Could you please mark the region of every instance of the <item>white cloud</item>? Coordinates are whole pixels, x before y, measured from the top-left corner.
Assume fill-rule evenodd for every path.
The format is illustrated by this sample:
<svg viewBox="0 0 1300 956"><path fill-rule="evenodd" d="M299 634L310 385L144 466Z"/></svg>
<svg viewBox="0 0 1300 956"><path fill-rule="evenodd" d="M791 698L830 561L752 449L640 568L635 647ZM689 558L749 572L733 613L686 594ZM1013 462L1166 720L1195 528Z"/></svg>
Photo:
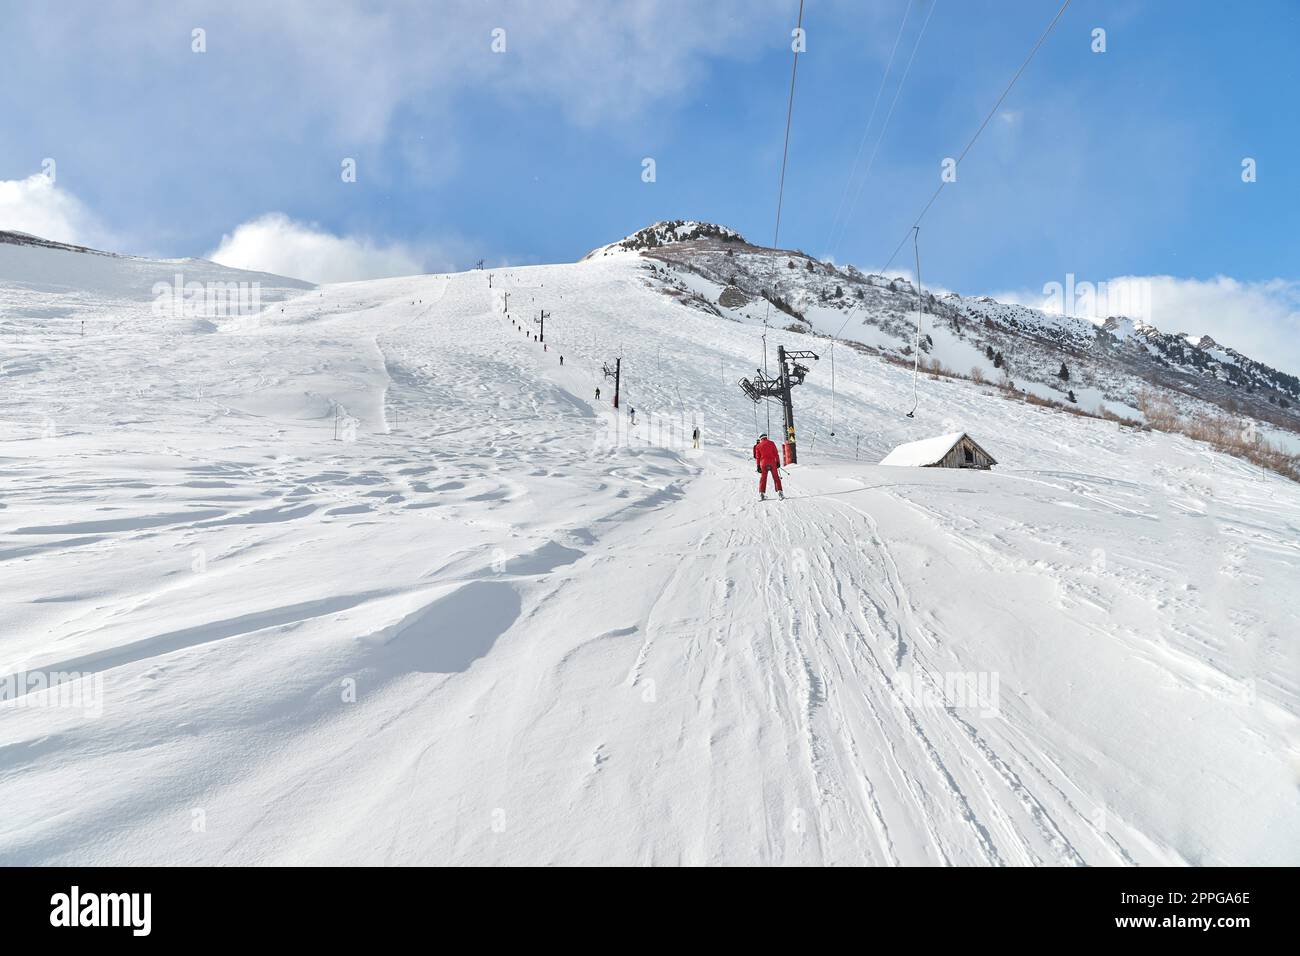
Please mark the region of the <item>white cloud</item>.
<svg viewBox="0 0 1300 956"><path fill-rule="evenodd" d="M58 187L47 175L38 173L21 180L0 180L0 229L21 232L56 241L111 249L114 241L90 211L71 193Z"/></svg>
<svg viewBox="0 0 1300 956"><path fill-rule="evenodd" d="M207 61L188 52L190 28L201 22L206 30L207 57L222 64L220 88L198 87L222 96L222 112L239 114L241 125L276 131L311 129L324 118L341 141L354 145L382 142L396 112L408 107L433 113L448 112L468 93L555 104L576 122L636 124L649 109L698 85L714 58L749 59L788 42L795 10L784 0L727 0L703 5L696 0L549 0L545 3L489 4L479 0L395 0L379 5L359 0L288 0L252 5L143 0L126 19L102 5L46 6L23 23L37 49L92 60L130 46L133 62L121 64L127 77L180 61L198 84L211 83ZM505 30L505 52L493 52L493 29ZM248 82L232 86L223 77L242 75Z"/></svg>
<svg viewBox="0 0 1300 956"><path fill-rule="evenodd" d="M214 262L231 267L263 271L314 282L337 282L420 274L432 271L446 271L454 267L440 250L429 247L420 248L404 242L379 242L366 237L334 235L313 224L299 223L280 213L270 213L241 224L231 233L224 235L218 247L206 256Z"/></svg>
<svg viewBox="0 0 1300 956"><path fill-rule="evenodd" d="M1300 373L1300 281L1282 279L1243 281L1221 275L1206 280L1158 275L1154 276L1121 276L1085 285L1081 278L1055 280L1058 286L1038 292L1023 290L993 294L1000 301L1015 302L1047 311L1074 315L1100 322L1110 315L1123 315L1140 320L1169 333L1185 332L1193 336L1208 335L1221 345L1231 347L1257 360L1293 374Z"/></svg>

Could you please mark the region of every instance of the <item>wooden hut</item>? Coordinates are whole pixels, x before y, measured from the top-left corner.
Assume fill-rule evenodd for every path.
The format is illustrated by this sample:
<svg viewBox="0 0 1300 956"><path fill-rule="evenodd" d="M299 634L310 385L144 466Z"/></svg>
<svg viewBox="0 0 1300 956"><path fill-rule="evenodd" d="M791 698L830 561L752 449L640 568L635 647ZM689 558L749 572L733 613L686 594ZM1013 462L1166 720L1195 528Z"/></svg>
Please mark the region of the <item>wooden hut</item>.
<svg viewBox="0 0 1300 956"><path fill-rule="evenodd" d="M882 460L881 465L920 467L936 467L987 470L998 462L963 431L900 445Z"/></svg>

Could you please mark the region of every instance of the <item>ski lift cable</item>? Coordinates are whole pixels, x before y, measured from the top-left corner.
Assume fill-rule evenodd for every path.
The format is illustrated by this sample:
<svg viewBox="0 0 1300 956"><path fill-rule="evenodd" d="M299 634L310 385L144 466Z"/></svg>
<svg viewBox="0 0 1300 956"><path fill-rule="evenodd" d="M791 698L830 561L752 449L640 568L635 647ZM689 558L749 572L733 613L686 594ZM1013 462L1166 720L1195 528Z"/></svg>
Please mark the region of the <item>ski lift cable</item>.
<svg viewBox="0 0 1300 956"><path fill-rule="evenodd" d="M781 236L781 206L785 199L785 171L790 155L790 120L794 115L794 80L800 71L800 53L797 46L794 50L794 61L790 68L790 93L785 105L785 141L781 150L781 177L776 189L776 227L772 232L772 248L776 248ZM763 375L767 375L767 331L772 315L772 302L770 295L776 295L776 281L774 276L772 288L763 298ZM795 26L797 31L803 31L803 0L800 0L800 14ZM772 432L772 409L767 407L767 431Z"/></svg>
<svg viewBox="0 0 1300 956"><path fill-rule="evenodd" d="M825 246L830 248L854 178L854 173L860 160L879 105L880 100L892 69L893 62L912 8L917 0L909 0L874 100L853 161L850 167L849 174L826 241Z"/></svg>
<svg viewBox="0 0 1300 956"><path fill-rule="evenodd" d="M882 125L866 167L848 208L848 215L850 218L860 198L861 192L868 178L907 79L932 15L938 4L938 0L933 1L921 25L904 70ZM840 329L832 339L830 350L832 367L832 406L831 433L834 434L834 418L836 399L834 376L834 361L835 341L846 326L856 308L849 313ZM912 0L909 3L889 60L891 66L912 6ZM872 114L873 118L889 72L888 66L877 94L877 102L873 105ZM846 186L845 196L841 200L841 207L852 185L852 174ZM867 136L865 128L863 138L859 146L859 154ZM833 238L836 224L833 222L831 233ZM836 223L839 220L839 210L836 211ZM843 222L847 228L848 216ZM832 251L839 246L837 240ZM843 228L839 238L843 239ZM856 167L857 156L853 162ZM869 120L867 129L871 128Z"/></svg>
<svg viewBox="0 0 1300 956"><path fill-rule="evenodd" d="M1040 36L974 135L966 145L958 158L958 164L967 155L982 132L1038 50L1046 40L1073 0L1065 0L1054 17ZM913 224L919 226L920 221L937 198L946 183L942 182ZM905 243L911 231L910 227L882 270L882 274L886 272ZM860 302L851 309L834 338L838 338L851 319L862 306Z"/></svg>
<svg viewBox="0 0 1300 956"><path fill-rule="evenodd" d="M779 244L779 232L783 202L784 184L788 161L788 150L792 117L793 101L797 72L797 66L799 51L796 44L793 57L791 78L788 97L781 169L779 181L778 196L773 245L774 250ZM763 349L764 373L768 372L766 340L766 330L769 326L771 302L769 297L765 297ZM804 0L800 0L796 31L802 33L802 19L804 8ZM771 427L769 406L767 410L767 422L769 432ZM775 295L775 287L770 292Z"/></svg>
<svg viewBox="0 0 1300 956"><path fill-rule="evenodd" d="M913 418L919 405L919 394L918 390L920 345L922 317L922 294L921 277L919 261L919 226L914 226L913 233L915 258L917 303L917 327L914 354L914 380L913 384L914 398L914 404L911 410L907 413L906 417Z"/></svg>
<svg viewBox="0 0 1300 956"><path fill-rule="evenodd" d="M772 232L772 248L776 248L780 241L781 233L781 206L785 201L785 170L790 158L790 122L794 115L794 80L800 71L800 53L797 46L794 50L794 60L790 66L790 93L785 105L785 138L781 151L781 177L776 187L776 227ZM763 301L763 373L767 376L767 330L772 314L772 299L764 294ZM800 15L794 26L798 32L803 29L803 0L800 0ZM772 410L767 408L767 431L772 431ZM776 282L774 277L770 294L776 294Z"/></svg>
<svg viewBox="0 0 1300 956"><path fill-rule="evenodd" d="M1051 33L1073 0L1064 0L1054 17L1044 30L989 112L957 158L956 163L960 165L1004 101L1039 49ZM918 226L947 184L947 180L941 180L940 184L915 220L913 226ZM906 232L881 272L886 272L907 240Z"/></svg>
<svg viewBox="0 0 1300 956"><path fill-rule="evenodd" d="M830 427L830 434L834 437L834 433L836 406L835 368L834 353L834 342L832 341L830 349L831 379L831 404Z"/></svg>
<svg viewBox="0 0 1300 956"><path fill-rule="evenodd" d="M777 248L778 242L783 200L784 183L788 159L788 149L792 116L793 100L797 71L798 51L796 47L794 53L790 86L788 98L782 162L779 186L776 220L773 247ZM804 6L804 0L800 0L800 4L796 30L802 33L802 18Z"/></svg>
<svg viewBox="0 0 1300 956"><path fill-rule="evenodd" d="M879 151L898 102L932 15L938 4L938 0L934 0L920 28L907 63L877 138L862 178L859 182L848 210L848 215L845 220L845 228L857 204L864 186L874 165L874 161ZM839 238L843 240L843 229Z"/></svg>

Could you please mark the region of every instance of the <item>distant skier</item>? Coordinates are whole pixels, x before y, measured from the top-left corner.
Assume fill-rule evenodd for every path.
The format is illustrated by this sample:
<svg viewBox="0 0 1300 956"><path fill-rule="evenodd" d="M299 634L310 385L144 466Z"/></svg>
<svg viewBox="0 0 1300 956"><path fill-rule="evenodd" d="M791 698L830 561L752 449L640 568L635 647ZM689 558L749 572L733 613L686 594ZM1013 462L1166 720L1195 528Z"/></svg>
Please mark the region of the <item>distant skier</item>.
<svg viewBox="0 0 1300 956"><path fill-rule="evenodd" d="M562 354L560 357L560 361L559 363L561 367L564 365L564 358Z"/></svg>
<svg viewBox="0 0 1300 956"><path fill-rule="evenodd" d="M629 414L630 424L635 425L635 409L629 406Z"/></svg>
<svg viewBox="0 0 1300 956"><path fill-rule="evenodd" d="M595 387L595 400L599 402L601 394L599 387Z"/></svg>
<svg viewBox="0 0 1300 956"><path fill-rule="evenodd" d="M767 435L763 433L754 447L754 454L760 477L759 484L760 500L767 500L765 494L768 472L772 475L775 489L780 499L784 499L783 491L779 471L779 456L777 446L769 439Z"/></svg>
<svg viewBox="0 0 1300 956"><path fill-rule="evenodd" d="M700 444L700 433L698 427L693 429L692 438L694 448L699 450Z"/></svg>

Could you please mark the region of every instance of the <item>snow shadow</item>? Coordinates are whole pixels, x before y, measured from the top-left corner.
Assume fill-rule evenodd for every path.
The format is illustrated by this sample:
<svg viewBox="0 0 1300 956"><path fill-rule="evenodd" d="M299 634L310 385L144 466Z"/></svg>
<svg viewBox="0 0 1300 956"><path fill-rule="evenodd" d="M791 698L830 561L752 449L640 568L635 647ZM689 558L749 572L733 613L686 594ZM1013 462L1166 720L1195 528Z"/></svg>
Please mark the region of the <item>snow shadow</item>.
<svg viewBox="0 0 1300 956"><path fill-rule="evenodd" d="M521 614L521 598L509 583L494 581L473 581L443 596L411 615L400 624L381 652L380 669L392 675L411 672L436 673L457 673L467 671L472 663L487 654L501 635L512 626Z"/></svg>

